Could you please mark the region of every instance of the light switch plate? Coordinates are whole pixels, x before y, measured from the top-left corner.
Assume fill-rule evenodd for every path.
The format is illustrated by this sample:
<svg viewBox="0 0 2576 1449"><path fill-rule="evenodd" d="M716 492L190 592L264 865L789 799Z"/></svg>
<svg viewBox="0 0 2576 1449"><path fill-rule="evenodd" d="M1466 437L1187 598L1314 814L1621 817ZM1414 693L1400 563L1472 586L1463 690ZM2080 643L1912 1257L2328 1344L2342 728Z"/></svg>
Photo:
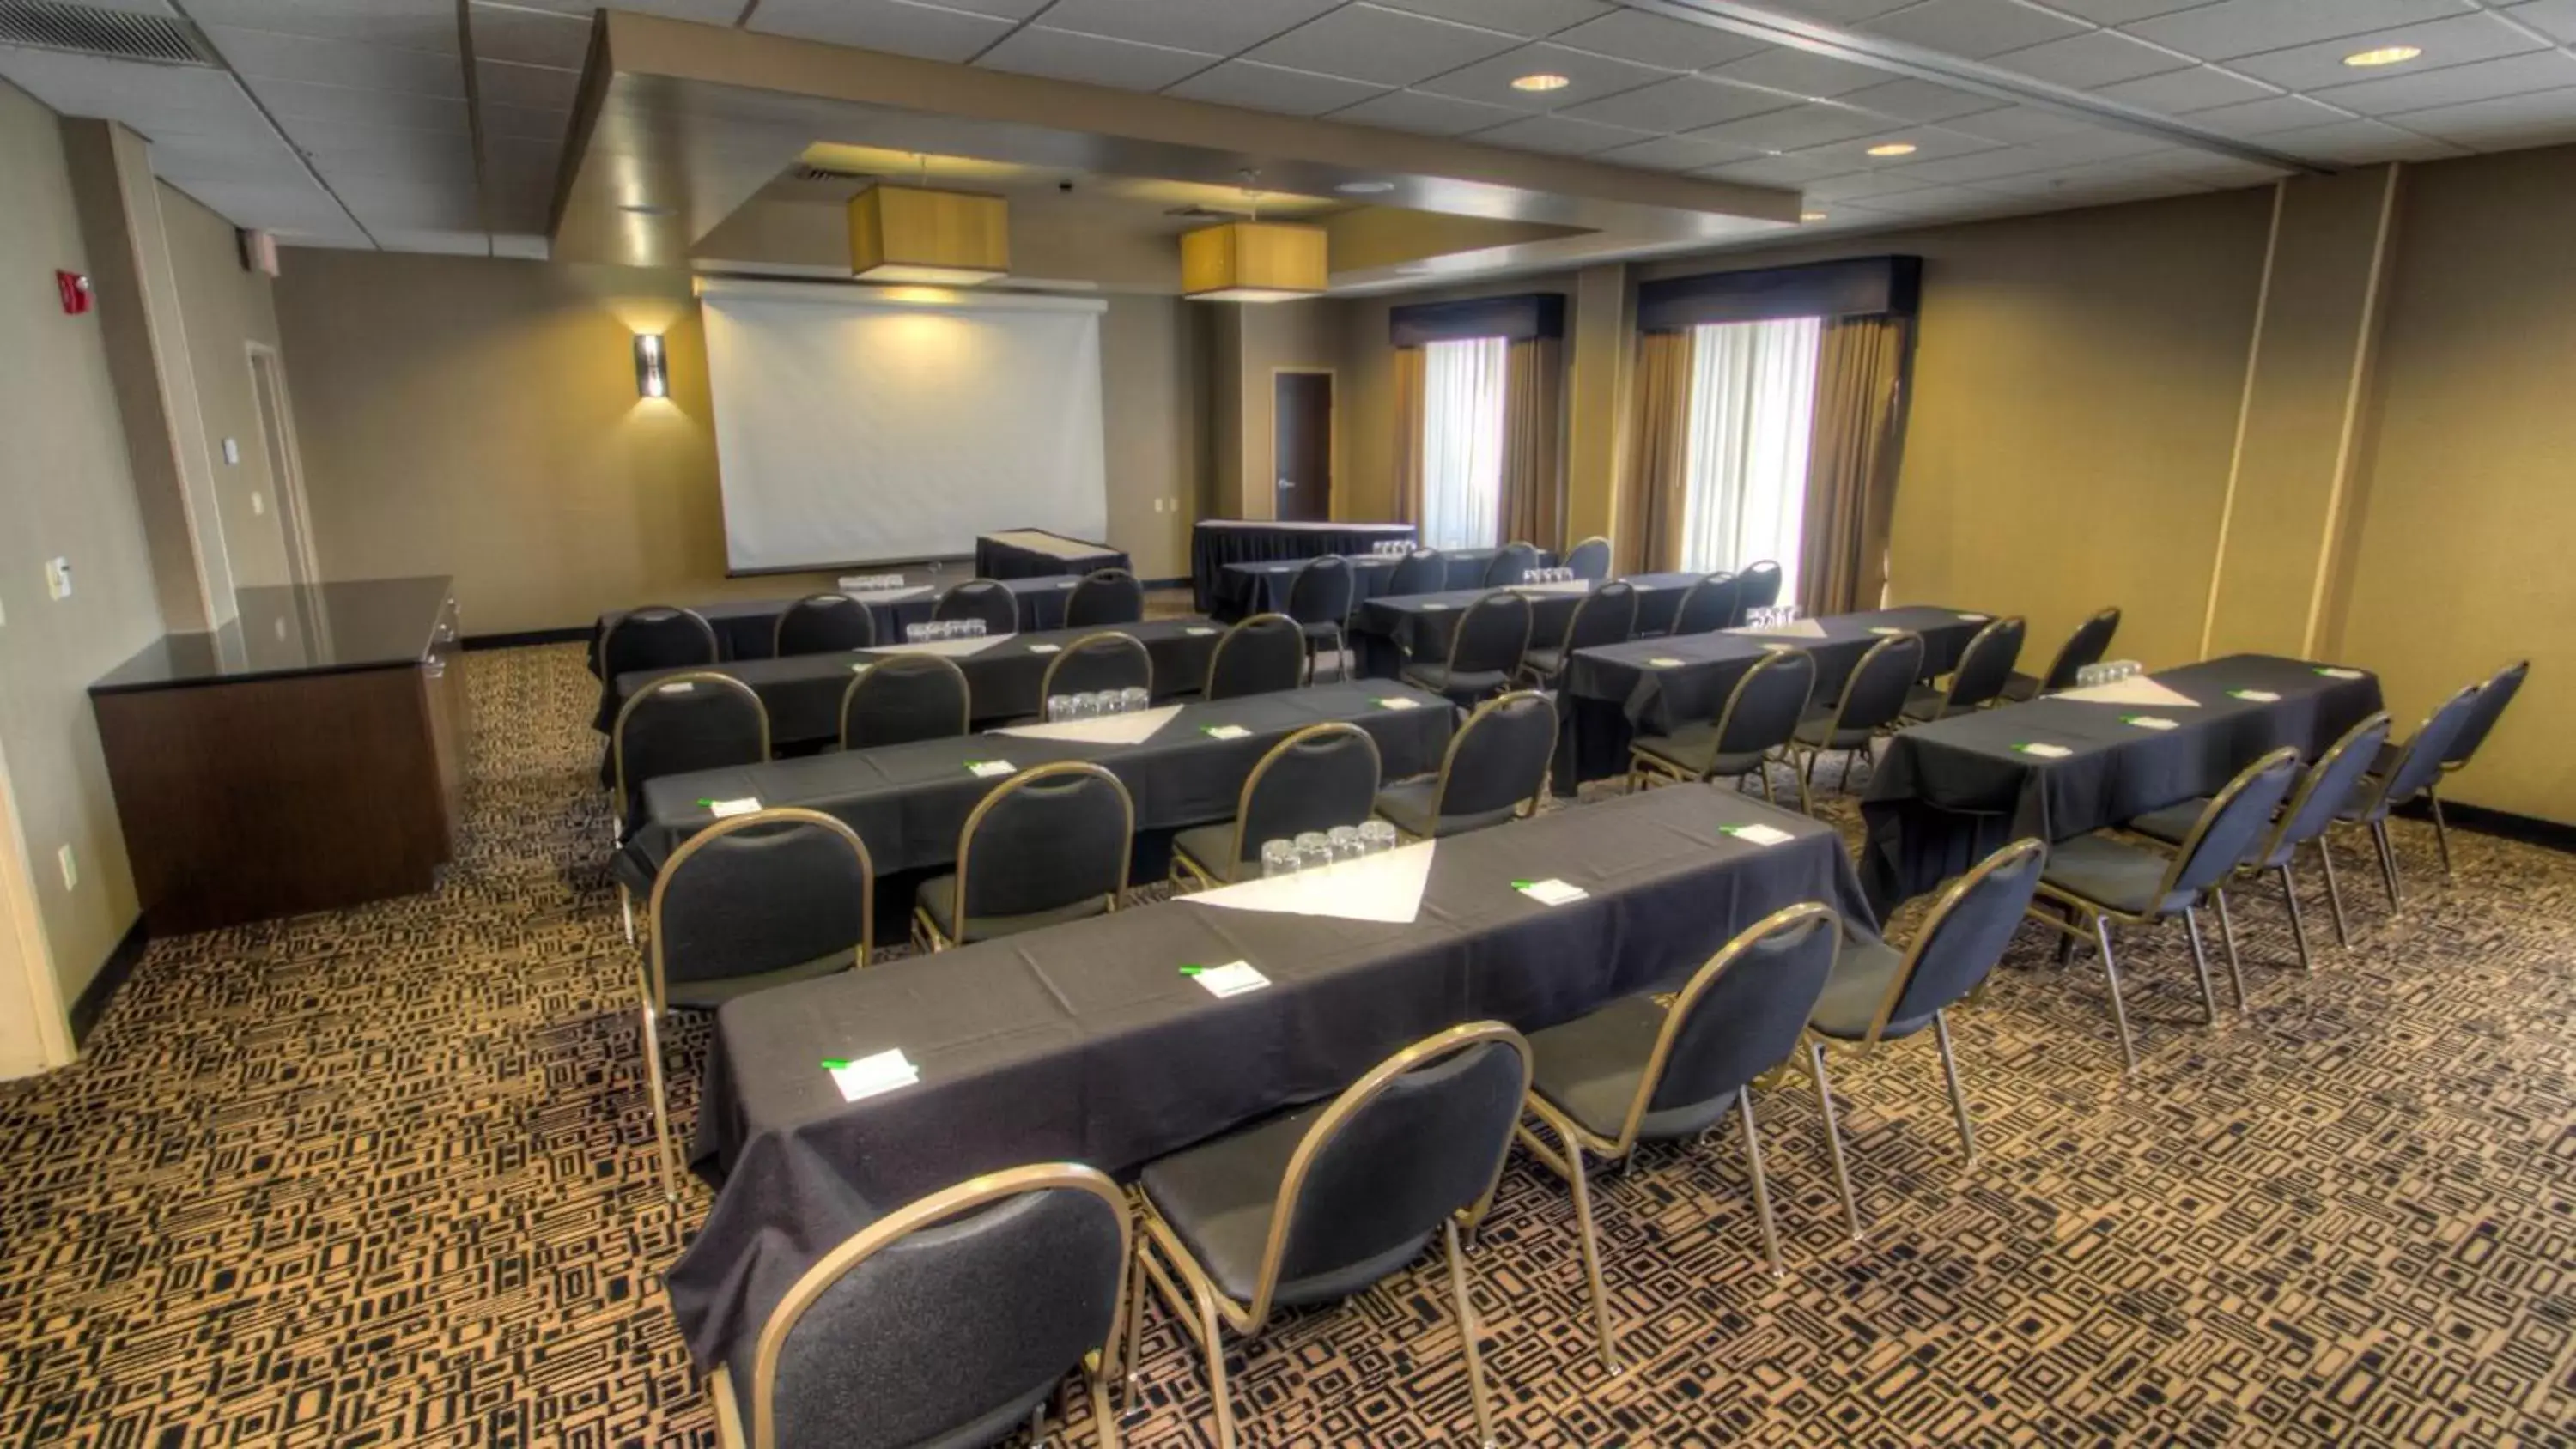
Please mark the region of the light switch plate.
<svg viewBox="0 0 2576 1449"><path fill-rule="evenodd" d="M265 512L264 494L255 490L250 495L250 500L255 516L262 516Z"/></svg>
<svg viewBox="0 0 2576 1449"><path fill-rule="evenodd" d="M226 437L222 441L222 451L224 460L227 465L238 465L240 461L240 447L237 438Z"/></svg>
<svg viewBox="0 0 2576 1449"><path fill-rule="evenodd" d="M54 600L61 600L69 597L72 591L70 566L66 558L56 557L46 563L46 578L49 597Z"/></svg>

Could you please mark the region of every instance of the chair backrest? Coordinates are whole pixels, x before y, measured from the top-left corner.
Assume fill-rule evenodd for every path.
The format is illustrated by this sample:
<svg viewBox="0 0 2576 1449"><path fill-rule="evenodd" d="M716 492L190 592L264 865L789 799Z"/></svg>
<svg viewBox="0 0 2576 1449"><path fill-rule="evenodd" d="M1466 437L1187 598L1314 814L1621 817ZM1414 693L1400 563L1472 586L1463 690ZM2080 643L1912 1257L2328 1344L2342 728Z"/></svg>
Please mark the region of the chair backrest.
<svg viewBox="0 0 2576 1449"><path fill-rule="evenodd" d="M2480 747L2506 708L2518 693L2529 672L2530 663L2526 660L2517 662L2500 671L2480 688L2476 705L2444 755L2442 763L2447 768L2456 768L2466 764Z"/></svg>
<svg viewBox="0 0 2576 1449"><path fill-rule="evenodd" d="M969 731L971 711L970 689L963 671L948 657L930 654L896 654L871 664L854 676L844 693L840 711L841 748L851 750L963 735Z"/></svg>
<svg viewBox="0 0 2576 1449"><path fill-rule="evenodd" d="M1448 667L1452 675L1463 672L1499 671L1507 675L1517 671L1527 650L1533 618L1530 602L1524 595L1499 590L1479 597L1462 612L1450 640Z"/></svg>
<svg viewBox="0 0 2576 1449"><path fill-rule="evenodd" d="M2299 762L2297 749L2285 746L2257 758L2214 795L2178 849L2169 867L2158 902L2179 892L2195 896L2221 881L2252 854L2297 777Z"/></svg>
<svg viewBox="0 0 2576 1449"><path fill-rule="evenodd" d="M1385 594L1401 596L1440 592L1447 588L1448 561L1438 550L1419 549L1405 555L1393 568Z"/></svg>
<svg viewBox="0 0 2576 1449"><path fill-rule="evenodd" d="M1892 724L1900 714L1922 670L1926 647L1921 636L1910 631L1880 638L1864 655L1846 680L1836 709L1835 730L1878 729Z"/></svg>
<svg viewBox="0 0 2576 1449"><path fill-rule="evenodd" d="M1008 777L973 809L963 828L958 846L954 924L962 932L970 918L1027 914L1072 905L1095 896L1108 896L1113 908L1127 887L1134 815L1133 801L1122 782L1101 766L1085 762L1059 762L1025 770Z"/></svg>
<svg viewBox="0 0 2576 1449"><path fill-rule="evenodd" d="M1142 585L1130 571L1122 568L1106 568L1089 573L1078 582L1067 597L1064 608L1064 628L1079 628L1138 623L1143 620L1144 598Z"/></svg>
<svg viewBox="0 0 2576 1449"><path fill-rule="evenodd" d="M2437 783L2444 759L2450 754L2459 734L2467 727L2475 711L2482 686L2472 685L2462 688L2436 709L2407 741L2384 778L2374 804L2373 815L2384 814L2387 808L2410 799Z"/></svg>
<svg viewBox="0 0 2576 1449"><path fill-rule="evenodd" d="M1717 720L1717 751L1720 756L1767 750L1787 745L1806 712L1813 690L1817 669L1813 655L1802 649L1787 648L1769 651L1741 676L1730 691Z"/></svg>
<svg viewBox="0 0 2576 1449"><path fill-rule="evenodd" d="M1286 611L1289 616L1301 624L1344 624L1352 609L1355 594L1352 570L1347 560L1338 555L1326 554L1311 559L1293 576Z"/></svg>
<svg viewBox="0 0 2576 1449"><path fill-rule="evenodd" d="M766 974L845 953L854 967L866 966L872 946L873 870L865 845L847 824L829 815L802 808L776 807L716 821L681 844L657 874L648 905L653 1001L661 1008L672 982L723 981Z"/></svg>
<svg viewBox="0 0 2576 1449"><path fill-rule="evenodd" d="M665 606L650 606L626 612L610 625L602 641L600 653L601 677L612 684L620 674L654 669L687 667L718 662L720 655L718 639L707 619L690 609Z"/></svg>
<svg viewBox="0 0 2576 1449"><path fill-rule="evenodd" d="M1578 579L1597 581L1607 578L1612 560L1611 542L1604 536L1594 535L1575 544L1564 557L1564 566Z"/></svg>
<svg viewBox="0 0 2576 1449"><path fill-rule="evenodd" d="M1109 631L1088 635L1061 649L1049 662L1042 679L1041 698L1127 688L1153 689L1153 671L1150 653L1141 641L1123 632Z"/></svg>
<svg viewBox="0 0 2576 1449"><path fill-rule="evenodd" d="M1741 1089L1794 1052L1830 974L1839 946L1840 920L1822 903L1808 902L1779 910L1744 930L1697 970L1671 1003L1618 1138L1621 1150L1632 1144L1647 1113L1705 1104Z"/></svg>
<svg viewBox="0 0 2576 1449"><path fill-rule="evenodd" d="M1720 572L1707 575L1690 586L1677 607L1671 631L1674 636L1712 632L1733 626L1738 611L1739 583L1732 573Z"/></svg>
<svg viewBox="0 0 2576 1449"><path fill-rule="evenodd" d="M1377 1259L1438 1232L1446 1220L1472 1227L1489 1205L1529 1088L1527 1041L1503 1022L1485 1021L1450 1028L1396 1052L1343 1092L1309 1127L1291 1157L1275 1203L1250 1313L1253 1324L1264 1320L1278 1285L1334 1273Z"/></svg>
<svg viewBox="0 0 2576 1449"><path fill-rule="evenodd" d="M1282 614L1263 612L1240 621L1219 638L1210 659L1202 697L1210 701L1298 689L1306 683L1309 664L1302 631L1296 621Z"/></svg>
<svg viewBox="0 0 2576 1449"><path fill-rule="evenodd" d="M1523 541L1513 541L1500 548L1488 563L1482 578L1482 586L1488 588L1506 587L1523 582L1528 572L1538 566L1539 553L1534 545Z"/></svg>
<svg viewBox="0 0 2576 1449"><path fill-rule="evenodd" d="M1233 859L1238 862L1256 860L1262 843L1343 825L1357 825L1369 819L1381 781L1381 757L1373 736L1349 722L1331 722L1302 728L1276 744L1255 766L1241 791L1236 814Z"/></svg>
<svg viewBox="0 0 2576 1449"><path fill-rule="evenodd" d="M1738 574L1737 623L1741 623L1743 614L1751 609L1771 607L1778 602L1783 580L1782 569L1778 562L1765 559L1748 566Z"/></svg>
<svg viewBox="0 0 2576 1449"><path fill-rule="evenodd" d="M973 578L954 585L941 594L934 604L931 617L934 622L982 619L991 634L1017 633L1019 626L1017 599L1002 582L985 578Z"/></svg>
<svg viewBox="0 0 2576 1449"><path fill-rule="evenodd" d="M1017 1418L1026 1400L1052 1392L1062 1376L1096 1352L1102 1376L1115 1374L1131 1240L1127 1206L1116 1185L1094 1168L1068 1163L1028 1166L979 1176L894 1210L838 1245L799 1278L764 1323L747 1365L738 1354L729 1372L748 1375L745 1413L751 1449L828 1444L855 1449L904 1449L956 1442L959 1431L996 1416Z"/></svg>
<svg viewBox="0 0 2576 1449"><path fill-rule="evenodd" d="M1506 694L1480 705L1453 737L1445 753L1435 798L1437 818L1468 817L1508 811L1535 801L1544 790L1555 746L1557 723L1554 708L1545 695L1525 690Z"/></svg>
<svg viewBox="0 0 2576 1449"><path fill-rule="evenodd" d="M2044 692L2056 692L2075 687L2080 671L2102 660L2108 651L2123 616L2117 607L2101 609L2078 626L2058 653L2042 683Z"/></svg>
<svg viewBox="0 0 2576 1449"><path fill-rule="evenodd" d="M1973 710L1999 697L2011 679L2027 632L2022 617L2012 616L1989 621L1968 643L1954 672L1944 712L1945 716Z"/></svg>
<svg viewBox="0 0 2576 1449"><path fill-rule="evenodd" d="M780 614L773 629L773 654L779 657L870 648L876 643L874 614L865 604L842 593L817 594L796 601Z"/></svg>
<svg viewBox="0 0 2576 1449"><path fill-rule="evenodd" d="M763 762L769 758L771 745L767 713L758 695L738 678L709 671L695 671L658 679L629 698L619 710L611 730L612 782L621 819L630 823L641 805L642 784L660 776Z"/></svg>
<svg viewBox="0 0 2576 1449"><path fill-rule="evenodd" d="M2024 837L1994 852L1950 885L1931 908L1872 1019L1865 1040L1875 1042L1891 1023L1916 1023L1962 999L1983 982L2001 959L2035 894L2046 860L2046 842Z"/></svg>
<svg viewBox="0 0 2576 1449"><path fill-rule="evenodd" d="M1634 636L1639 608L1638 592L1632 584L1620 579L1603 584L1578 602L1567 627L1561 647L1569 656L1573 650L1625 642Z"/></svg>
<svg viewBox="0 0 2576 1449"><path fill-rule="evenodd" d="M2391 731L2392 723L2389 713L2380 710L2365 718L2334 743L2302 775L2265 844L2254 856L2254 864L2268 866L2286 863L2290 852L2297 846L2323 836L2341 810L2353 803Z"/></svg>

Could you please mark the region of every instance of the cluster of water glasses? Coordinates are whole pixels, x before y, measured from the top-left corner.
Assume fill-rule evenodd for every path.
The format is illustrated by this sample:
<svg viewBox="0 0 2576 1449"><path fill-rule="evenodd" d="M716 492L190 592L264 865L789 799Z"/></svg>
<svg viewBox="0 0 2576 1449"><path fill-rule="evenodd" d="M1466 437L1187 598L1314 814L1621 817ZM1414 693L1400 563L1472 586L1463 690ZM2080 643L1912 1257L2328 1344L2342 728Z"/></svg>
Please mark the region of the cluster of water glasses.
<svg viewBox="0 0 2576 1449"><path fill-rule="evenodd" d="M1800 611L1795 605L1776 605L1749 609L1746 614L1747 628L1774 628L1795 622L1800 616Z"/></svg>
<svg viewBox="0 0 2576 1449"><path fill-rule="evenodd" d="M2102 662L2080 667L2077 672L2076 683L2078 687L2090 687L2138 677L2146 673L2144 665L2134 659Z"/></svg>
<svg viewBox="0 0 2576 1449"><path fill-rule="evenodd" d="M989 634L988 621L978 618L906 624L903 634L907 643L926 643L985 637Z"/></svg>
<svg viewBox="0 0 2576 1449"><path fill-rule="evenodd" d="M1395 849L1398 843L1396 828L1386 821L1373 819L1356 826L1338 826L1326 831L1308 831L1291 838L1265 841L1261 851L1263 877L1279 877L1306 871L1317 871Z"/></svg>
<svg viewBox="0 0 2576 1449"><path fill-rule="evenodd" d="M843 576L838 579L838 586L843 592L857 593L899 590L905 586L905 577L900 574L882 574L878 575L865 575Z"/></svg>
<svg viewBox="0 0 2576 1449"><path fill-rule="evenodd" d="M1521 582L1532 585L1572 582L1578 577L1573 569L1564 567L1543 567L1524 570Z"/></svg>
<svg viewBox="0 0 2576 1449"><path fill-rule="evenodd" d="M1148 708L1150 701L1149 691L1141 686L1128 688L1049 696L1045 702L1045 719L1050 723L1089 719L1140 711Z"/></svg>
<svg viewBox="0 0 2576 1449"><path fill-rule="evenodd" d="M1373 542L1370 552L1374 555L1385 556L1401 556L1411 553L1417 546L1411 541L1403 540Z"/></svg>

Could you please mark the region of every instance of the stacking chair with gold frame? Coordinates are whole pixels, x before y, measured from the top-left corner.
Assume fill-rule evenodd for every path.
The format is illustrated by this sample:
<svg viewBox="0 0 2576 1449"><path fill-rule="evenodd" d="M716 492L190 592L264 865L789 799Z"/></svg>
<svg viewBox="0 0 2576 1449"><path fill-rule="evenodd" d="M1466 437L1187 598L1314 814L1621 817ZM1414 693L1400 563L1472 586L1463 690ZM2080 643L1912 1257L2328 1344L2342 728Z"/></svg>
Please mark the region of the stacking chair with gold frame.
<svg viewBox="0 0 2576 1449"><path fill-rule="evenodd" d="M1775 750L1785 753L1806 713L1816 674L1816 659L1804 650L1785 647L1767 653L1738 678L1713 724L1685 726L1668 735L1638 735L1632 741L1628 789L1635 793L1656 780L1708 783L1758 776L1767 802L1778 804L1767 767ZM1814 813L1806 779L1792 765L1803 812Z"/></svg>
<svg viewBox="0 0 2576 1449"><path fill-rule="evenodd" d="M629 698L619 709L610 730L611 847L618 851L641 820L641 786L659 776L766 762L772 755L772 741L765 706L754 689L735 677L712 671L695 671L664 677ZM637 868L620 853L611 867L619 892L625 938L634 941L633 897L650 887Z"/></svg>
<svg viewBox="0 0 2576 1449"><path fill-rule="evenodd" d="M746 1386L737 1389L731 1360L711 1373L708 1384L723 1449L780 1449L826 1442L862 1449L914 1449L991 1443L1026 1418L1032 1444L1043 1443L1046 1411L1068 1367L1080 1368L1088 1384L1097 1442L1105 1449L1121 1443L1107 1385L1117 1377L1134 1233L1125 1198L1110 1179L1087 1165L1037 1164L976 1177L898 1208L837 1245L797 1279L757 1332ZM820 1377L842 1412L800 1417L786 1410L799 1375ZM1006 1317L1022 1326L1012 1334L991 1331ZM831 1318L819 1339L799 1328ZM960 1299L956 1290L978 1286L985 1295Z"/></svg>
<svg viewBox="0 0 2576 1449"><path fill-rule="evenodd" d="M1303 630L1293 619L1278 613L1259 613L1241 620L1222 634L1211 652L1201 698L1210 702L1306 687L1310 667Z"/></svg>
<svg viewBox="0 0 2576 1449"><path fill-rule="evenodd" d="M611 623L601 636L596 663L603 682L612 690L618 675L645 670L712 665L721 659L721 645L710 622L694 610L677 606L651 605L628 610Z"/></svg>
<svg viewBox="0 0 2576 1449"><path fill-rule="evenodd" d="M1783 580L1781 565L1774 560L1764 559L1747 566L1737 575L1737 596L1733 625L1741 625L1752 609L1770 607L1778 602Z"/></svg>
<svg viewBox="0 0 2576 1449"><path fill-rule="evenodd" d="M2395 806L2437 787L2444 761L2471 720L2483 687L2472 683L2449 697L2391 757L2385 771L2367 777L2361 788L2337 815L2340 822L2364 826L2371 832L2392 912L2403 908L2395 849L2388 830L2388 819Z"/></svg>
<svg viewBox="0 0 2576 1449"><path fill-rule="evenodd" d="M1562 1153L1524 1124L1518 1140L1570 1186L1601 1356L1612 1373L1621 1371L1586 1181L1586 1159L1625 1163L1641 1141L1703 1137L1733 1108L1738 1115L1764 1253L1774 1279L1786 1277L1750 1094L1756 1080L1805 1051L1816 1088L1832 1167L1855 1241L1861 1235L1820 1047L1803 1035L1832 971L1841 931L1839 918L1822 903L1808 902L1778 910L1737 934L1673 993L1626 996L1583 1017L1531 1034L1532 1083L1527 1110L1556 1134Z"/></svg>
<svg viewBox="0 0 2576 1449"><path fill-rule="evenodd" d="M1348 559L1328 553L1306 560L1291 578L1285 607L1281 611L1301 625L1311 657L1315 647L1329 639L1334 652L1337 679L1349 677L1347 626L1357 599L1356 577Z"/></svg>
<svg viewBox="0 0 2576 1449"><path fill-rule="evenodd" d="M1128 1321L1131 1404L1145 1284L1150 1282L1204 1353L1220 1449L1233 1449L1238 1440L1225 1372L1223 1334L1257 1336L1276 1308L1335 1301L1367 1289L1416 1261L1434 1234L1442 1236L1476 1419L1484 1445L1496 1442L1460 1231L1475 1232L1491 1204L1530 1082L1530 1047L1503 1022L1484 1021L1449 1028L1394 1053L1329 1102L1298 1109L1150 1163L1141 1172L1142 1225ZM1242 1204L1268 1202L1266 1218L1255 1218Z"/></svg>
<svg viewBox="0 0 2576 1449"><path fill-rule="evenodd" d="M1400 559L1393 568L1384 594L1388 596L1408 596L1446 591L1448 576L1448 559L1437 549L1417 548Z"/></svg>
<svg viewBox="0 0 2576 1449"><path fill-rule="evenodd" d="M1556 682L1575 650L1625 642L1635 635L1640 596L1633 585L1621 579L1602 584L1578 600L1560 639L1549 645L1533 645L1524 651L1521 674L1535 687L1548 688Z"/></svg>
<svg viewBox="0 0 2576 1449"><path fill-rule="evenodd" d="M2439 791L2442 780L2467 766L2528 677L2530 662L2526 659L2507 666L2480 686L2476 703L2449 748L2444 751L2439 774L2425 785L2424 794L2434 822L2445 876L2453 875L2452 856Z"/></svg>
<svg viewBox="0 0 2576 1449"><path fill-rule="evenodd" d="M1554 705L1541 693L1523 690L1485 702L1451 737L1437 776L1387 784L1378 791L1375 813L1415 840L1443 838L1534 814L1546 789L1558 731Z"/></svg>
<svg viewBox="0 0 2576 1449"><path fill-rule="evenodd" d="M2054 844L2030 915L2062 933L2058 955L2064 963L2078 941L2091 941L2101 950L2110 1004L2126 1071L2136 1070L2136 1052L2122 997L2109 927L2112 920L2150 926L2180 916L2185 922L2207 1021L2217 1022L2217 1004L2197 911L2206 898L2244 860L2291 788L2298 769L2298 750L2285 746L2257 758L2215 794L2175 854L2119 841L2097 831ZM2240 1011L2245 1000L2241 973L2234 982ZM2040 907L2044 903L2065 911L2067 919Z"/></svg>
<svg viewBox="0 0 2576 1449"><path fill-rule="evenodd" d="M1946 687L1923 687L1913 692L1903 710L1900 723L1907 725L1929 723L1999 703L2023 646L2027 628L2019 615L1990 620L1967 643Z"/></svg>
<svg viewBox="0 0 2576 1449"><path fill-rule="evenodd" d="M866 604L844 593L822 593L799 599L782 611L773 626L772 651L774 658L872 648L876 642L875 616Z"/></svg>
<svg viewBox="0 0 2576 1449"><path fill-rule="evenodd" d="M1839 787L1848 793L1854 764L1870 754L1876 737L1894 727L1921 671L1926 646L1920 635L1901 631L1874 642L1846 678L1837 701L1809 712L1796 728L1786 752L1799 771L1802 789L1811 787L1815 769L1824 753L1835 752L1845 756Z"/></svg>
<svg viewBox="0 0 2576 1449"><path fill-rule="evenodd" d="M873 863L863 841L847 823L808 808L774 807L717 821L680 844L655 878L647 909L649 941L641 970L641 1021L656 1132L656 1154L667 1199L677 1200L659 1041L659 1020L675 1007L711 1011L740 995L867 965L873 946Z"/></svg>
<svg viewBox="0 0 2576 1449"><path fill-rule="evenodd" d="M1443 696L1460 709L1472 709L1479 698L1509 689L1527 654L1533 622L1533 610L1528 597L1505 589L1481 594L1456 616L1445 659L1439 663L1410 662L1400 668L1401 680Z"/></svg>
<svg viewBox="0 0 2576 1449"><path fill-rule="evenodd" d="M1134 803L1123 783L1107 769L1089 762L1061 761L1012 774L974 806L961 830L954 872L922 881L915 895L913 940L934 951L1117 911L1127 892L1134 825ZM1006 836L984 837L988 829L1010 831ZM1114 811L1096 801L1114 801Z"/></svg>
<svg viewBox="0 0 2576 1449"><path fill-rule="evenodd" d="M1522 583L1529 572L1539 566L1540 552L1533 543L1516 540L1499 547L1481 575L1480 586L1487 589L1509 587Z"/></svg>
<svg viewBox="0 0 2576 1449"><path fill-rule="evenodd" d="M1739 616L1738 601L1741 591L1739 578L1731 572L1719 571L1706 575L1688 587L1677 605L1668 633L1673 636L1710 633L1733 627Z"/></svg>
<svg viewBox="0 0 2576 1449"><path fill-rule="evenodd" d="M845 688L839 711L840 748L852 750L964 735L971 730L971 688L962 670L951 659L935 654L910 653L891 655L860 669Z"/></svg>
<svg viewBox="0 0 2576 1449"><path fill-rule="evenodd" d="M1186 876L1201 886L1219 886L1243 880L1259 869L1261 843L1345 825L1356 826L1369 818L1379 787L1381 756L1374 737L1353 723L1337 721L1304 727L1279 742L1254 766L1242 788L1233 820L1177 832L1172 841L1170 876L1177 883Z"/></svg>
<svg viewBox="0 0 2576 1449"><path fill-rule="evenodd" d="M1575 578L1597 582L1608 578L1612 560L1612 547L1606 536L1594 535L1580 541L1567 551L1562 564Z"/></svg>
<svg viewBox="0 0 2576 1449"><path fill-rule="evenodd" d="M1018 632L1020 627L1018 599L1000 580L978 577L959 582L942 592L934 602L931 617L934 622L944 622L981 619L991 634L1004 635Z"/></svg>
<svg viewBox="0 0 2576 1449"><path fill-rule="evenodd" d="M1041 679L1040 698L1136 687L1145 689L1151 695L1154 683L1152 657L1144 644L1129 633L1111 630L1086 635L1061 649L1050 659Z"/></svg>
<svg viewBox="0 0 2576 1449"><path fill-rule="evenodd" d="M2038 677L2011 672L2000 696L2004 702L2018 703L2075 687L2081 670L2101 661L2108 651L2122 617L2121 609L2110 607L2098 611L2078 626L2053 660L2046 674Z"/></svg>
<svg viewBox="0 0 2576 1449"><path fill-rule="evenodd" d="M1130 570L1113 567L1096 570L1078 580L1065 599L1062 627L1067 629L1111 627L1140 623L1143 619L1144 594L1141 584Z"/></svg>

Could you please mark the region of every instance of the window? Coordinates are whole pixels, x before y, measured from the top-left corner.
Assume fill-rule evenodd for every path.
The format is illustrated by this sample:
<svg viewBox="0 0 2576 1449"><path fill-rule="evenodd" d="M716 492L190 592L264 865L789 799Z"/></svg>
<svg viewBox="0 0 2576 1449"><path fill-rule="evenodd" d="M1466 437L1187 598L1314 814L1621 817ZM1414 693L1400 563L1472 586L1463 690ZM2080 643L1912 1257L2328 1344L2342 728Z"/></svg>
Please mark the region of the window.
<svg viewBox="0 0 2576 1449"><path fill-rule="evenodd" d="M1421 537L1432 548L1490 548L1498 543L1505 412L1506 339L1492 338L1428 342L1425 351L1423 466Z"/></svg>
<svg viewBox="0 0 2576 1449"><path fill-rule="evenodd" d="M1692 572L1739 570L1757 560L1777 560L1782 570L1781 599L1795 600L1822 319L1811 317L1758 322L1704 325L1693 328L1692 393L1688 424L1681 565Z"/></svg>

